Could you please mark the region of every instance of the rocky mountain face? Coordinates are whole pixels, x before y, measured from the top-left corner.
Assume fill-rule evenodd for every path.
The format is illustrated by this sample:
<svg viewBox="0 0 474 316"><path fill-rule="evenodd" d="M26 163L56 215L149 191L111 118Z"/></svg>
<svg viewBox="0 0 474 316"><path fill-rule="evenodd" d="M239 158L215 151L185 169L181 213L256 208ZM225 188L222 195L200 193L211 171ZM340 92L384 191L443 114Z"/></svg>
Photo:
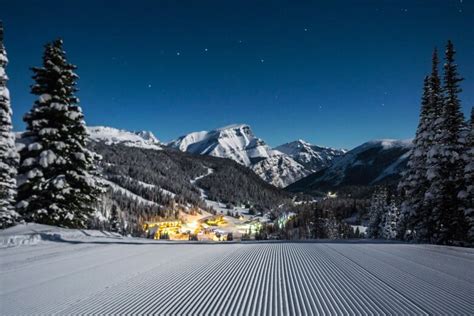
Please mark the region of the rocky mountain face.
<svg viewBox="0 0 474 316"><path fill-rule="evenodd" d="M284 144L277 147L275 149L289 156L308 170L309 172L314 173L332 164L335 159L345 154L348 150L324 147L313 145L301 139L299 140Z"/></svg>
<svg viewBox="0 0 474 316"><path fill-rule="evenodd" d="M336 157L343 153L343 151L311 145L307 143L299 147L291 143L280 146L275 149L270 148L261 138L256 137L248 125L241 124L239 125L232 125L210 131L194 132L183 136L169 143L167 146L191 153L231 159L251 169L265 181L277 187L284 187L326 166Z"/></svg>
<svg viewBox="0 0 474 316"><path fill-rule="evenodd" d="M335 160L333 164L290 185L286 189L291 192L311 193L337 190L344 187L355 186L367 186L393 182L394 183L399 180L401 171L406 167L409 152L412 147L411 140L404 141L396 140L375 140L363 144L349 151L342 156Z"/></svg>
<svg viewBox="0 0 474 316"><path fill-rule="evenodd" d="M272 155L272 149L267 146L264 141L256 137L248 125L232 125L210 131L194 132L181 137L169 143L168 146L187 152L195 154L212 156L222 158L228 158L248 167L259 161L267 158Z"/></svg>

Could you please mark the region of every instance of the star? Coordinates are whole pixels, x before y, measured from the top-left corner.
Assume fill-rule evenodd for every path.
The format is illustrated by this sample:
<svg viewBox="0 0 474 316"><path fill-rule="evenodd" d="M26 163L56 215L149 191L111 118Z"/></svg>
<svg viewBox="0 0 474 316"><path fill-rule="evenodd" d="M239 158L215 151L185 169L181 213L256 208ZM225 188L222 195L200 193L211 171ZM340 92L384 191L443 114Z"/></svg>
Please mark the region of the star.
<svg viewBox="0 0 474 316"><path fill-rule="evenodd" d="M179 56L180 56L180 52L177 52L176 55Z"/></svg>
<svg viewBox="0 0 474 316"><path fill-rule="evenodd" d="M306 28L304 28L304 31L307 32L309 30Z"/></svg>
<svg viewBox="0 0 474 316"><path fill-rule="evenodd" d="M208 48L205 48L204 51L207 52L208 50Z"/></svg>
<svg viewBox="0 0 474 316"><path fill-rule="evenodd" d="M148 84L147 87L150 88L153 86L150 84Z"/></svg>
<svg viewBox="0 0 474 316"><path fill-rule="evenodd" d="M263 62L266 60L262 59L260 61L261 63L265 63Z"/></svg>

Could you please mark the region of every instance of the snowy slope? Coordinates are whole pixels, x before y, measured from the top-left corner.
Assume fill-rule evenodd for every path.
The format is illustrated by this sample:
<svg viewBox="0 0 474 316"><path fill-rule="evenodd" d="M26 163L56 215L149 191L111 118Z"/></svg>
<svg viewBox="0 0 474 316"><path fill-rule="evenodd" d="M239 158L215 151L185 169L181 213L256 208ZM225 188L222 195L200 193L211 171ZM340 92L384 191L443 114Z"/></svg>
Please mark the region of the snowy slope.
<svg viewBox="0 0 474 316"><path fill-rule="evenodd" d="M411 140L398 140L382 139L367 142L349 151L341 157L335 160L331 166L298 181L289 186L287 189L293 192L304 192L334 190L340 187L354 185L371 185L387 181L398 179L401 171L405 168L408 156L408 153L412 146Z"/></svg>
<svg viewBox="0 0 474 316"><path fill-rule="evenodd" d="M474 315L474 276L471 272L474 261L473 249L427 245L365 242L269 243L198 244L181 242L177 243L127 238L90 237L84 236L73 238L63 230L55 241L42 241L36 245L0 249L0 315L7 315L206 315ZM7 230L2 233L18 236L18 232Z"/></svg>
<svg viewBox="0 0 474 316"><path fill-rule="evenodd" d="M148 205L153 205L160 206L156 203L148 200L126 189L113 182L104 179L102 180L112 191L119 192L128 198L132 200L136 201L141 204Z"/></svg>
<svg viewBox="0 0 474 316"><path fill-rule="evenodd" d="M98 126L93 127L89 125L88 130L91 140L96 141L100 141L104 142L109 145L114 144L122 144L131 147L135 147L147 149L151 149L160 150L161 148L159 140L149 131L133 132L118 129L110 127Z"/></svg>
<svg viewBox="0 0 474 316"><path fill-rule="evenodd" d="M284 144L277 147L275 149L289 156L304 167L307 170L312 173L316 172L332 164L333 161L347 152L345 149L337 149L326 147L322 147L315 145L313 145L301 139L299 140Z"/></svg>
<svg viewBox="0 0 474 316"><path fill-rule="evenodd" d="M169 143L170 147L195 154L206 155L222 158L228 158L250 168L263 179L269 183L279 187L283 187L305 176L310 173L306 168L289 156L279 151L271 149L262 139L256 137L249 126L244 124L236 124L209 131L194 132L183 136Z"/></svg>
<svg viewBox="0 0 474 316"><path fill-rule="evenodd" d="M71 240L77 241L85 239L91 242L94 237L100 239L107 238L122 239L123 237L119 234L107 231L76 229L70 229L34 223L27 223L23 224L18 224L6 230L0 230L0 249L5 248L36 245L48 241Z"/></svg>

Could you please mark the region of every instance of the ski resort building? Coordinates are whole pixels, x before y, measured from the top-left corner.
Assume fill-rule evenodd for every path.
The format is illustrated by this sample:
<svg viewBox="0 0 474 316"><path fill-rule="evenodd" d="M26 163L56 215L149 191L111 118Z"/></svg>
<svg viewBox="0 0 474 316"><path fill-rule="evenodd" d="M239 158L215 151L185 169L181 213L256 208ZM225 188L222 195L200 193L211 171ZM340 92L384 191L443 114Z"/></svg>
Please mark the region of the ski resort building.
<svg viewBox="0 0 474 316"><path fill-rule="evenodd" d="M182 222L178 220L173 221L166 221L144 222L143 228L148 237L155 239L180 239L181 232Z"/></svg>

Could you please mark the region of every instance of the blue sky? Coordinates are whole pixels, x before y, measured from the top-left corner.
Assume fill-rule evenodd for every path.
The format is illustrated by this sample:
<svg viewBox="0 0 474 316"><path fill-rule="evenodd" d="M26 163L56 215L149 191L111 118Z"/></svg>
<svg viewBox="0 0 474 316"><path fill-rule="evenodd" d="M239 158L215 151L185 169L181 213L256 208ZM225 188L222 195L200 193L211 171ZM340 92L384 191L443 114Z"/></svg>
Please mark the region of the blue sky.
<svg viewBox="0 0 474 316"><path fill-rule="evenodd" d="M300 138L316 144L350 148L374 138L412 138L416 129L423 77L430 69L432 48L436 46L443 52L446 40L451 39L455 44L460 73L464 77L462 99L463 109L466 114L474 104L474 0L346 1L180 1L143 0L127 1L84 0L80 1L23 1L3 0L0 18L4 21L6 45L10 61L7 69L16 131L23 129L22 115L33 105L34 97L28 93L32 82L29 67L40 65L44 43L61 36L64 40L69 60L78 66L80 97L88 125L104 125L133 130L151 130L162 140L167 141L192 131L207 130L233 123L248 123L257 135L273 146Z"/></svg>

